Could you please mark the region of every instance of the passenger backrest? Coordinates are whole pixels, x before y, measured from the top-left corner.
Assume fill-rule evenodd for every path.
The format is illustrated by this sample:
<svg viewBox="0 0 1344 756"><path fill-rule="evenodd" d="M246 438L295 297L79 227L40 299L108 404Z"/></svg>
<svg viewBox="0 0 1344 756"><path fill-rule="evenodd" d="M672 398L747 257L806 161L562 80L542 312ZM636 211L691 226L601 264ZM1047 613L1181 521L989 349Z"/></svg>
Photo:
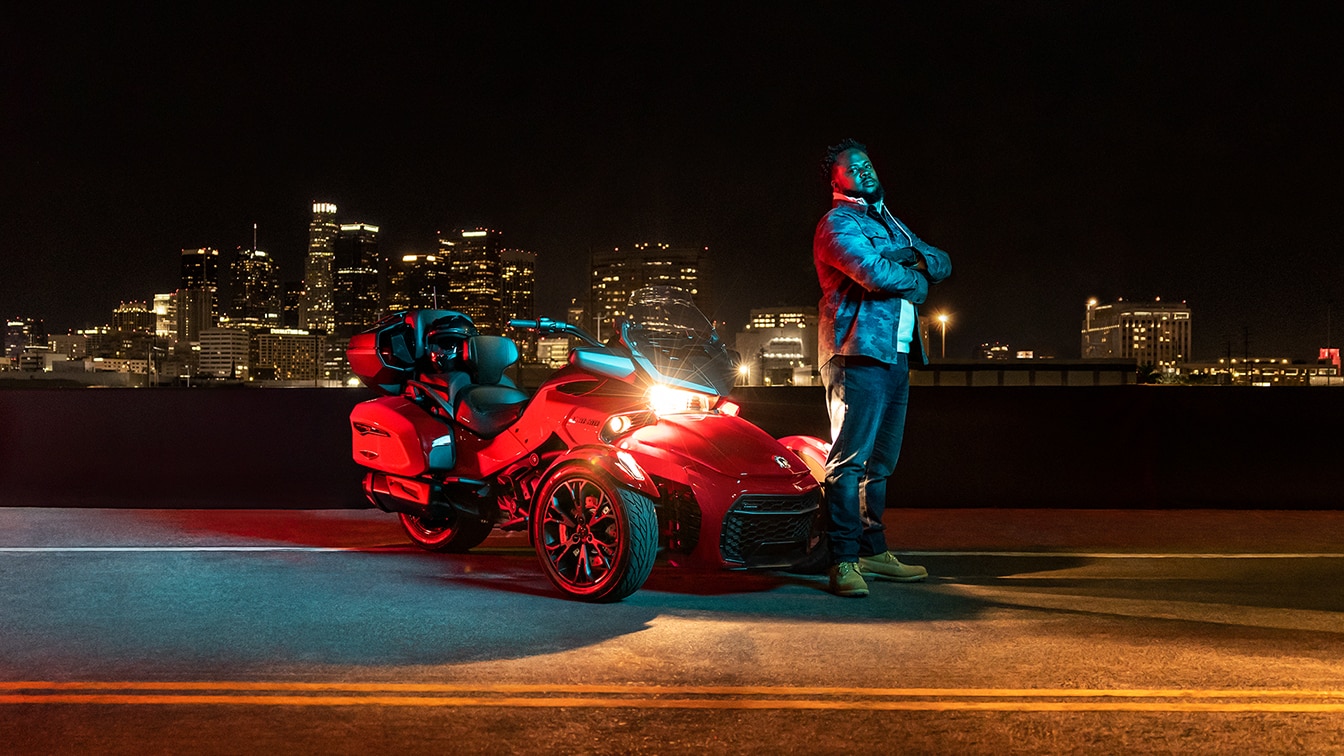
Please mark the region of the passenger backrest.
<svg viewBox="0 0 1344 756"><path fill-rule="evenodd" d="M480 385L498 385L513 386L514 382L504 375L505 370L517 362L520 356L516 344L506 337L487 335L476 335L467 340L463 356L473 374L473 383Z"/></svg>

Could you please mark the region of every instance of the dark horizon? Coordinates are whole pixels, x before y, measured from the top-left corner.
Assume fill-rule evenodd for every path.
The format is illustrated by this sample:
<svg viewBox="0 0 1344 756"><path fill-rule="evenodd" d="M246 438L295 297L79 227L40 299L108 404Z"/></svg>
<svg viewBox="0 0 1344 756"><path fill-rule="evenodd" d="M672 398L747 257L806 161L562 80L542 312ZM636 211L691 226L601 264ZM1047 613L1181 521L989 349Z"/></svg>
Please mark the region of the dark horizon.
<svg viewBox="0 0 1344 756"><path fill-rule="evenodd" d="M1207 360L1248 347L1252 355L1312 358L1324 342L1344 264L1335 219L1341 204L1342 63L1332 5L974 2L896 5L850 18L824 6L523 9L345 10L323 15L294 6L263 10L83 7L62 17L27 7L2 31L6 116L0 130L4 183L0 315L42 317L51 331L107 323L117 303L175 289L180 248L251 246L253 222L286 281L300 278L311 201L335 202L341 221L379 224L387 254L432 248L435 230L482 226L500 229L509 245L538 252L538 310L550 314L583 289L589 251L649 241L710 248L720 318L739 329L751 307L814 304L818 293L810 255L811 231L830 201L817 164L826 145L851 136L867 143L897 216L954 258L954 274L924 309L950 311L949 358L993 341L1074 358L1086 300L1185 300L1193 311L1194 357Z"/></svg>

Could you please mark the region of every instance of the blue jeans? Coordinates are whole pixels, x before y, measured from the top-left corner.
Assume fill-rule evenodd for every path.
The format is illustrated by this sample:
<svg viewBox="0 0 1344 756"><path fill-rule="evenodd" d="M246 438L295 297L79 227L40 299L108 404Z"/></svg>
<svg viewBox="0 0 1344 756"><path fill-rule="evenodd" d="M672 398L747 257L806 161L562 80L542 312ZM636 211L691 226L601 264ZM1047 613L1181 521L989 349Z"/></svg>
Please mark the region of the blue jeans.
<svg viewBox="0 0 1344 756"><path fill-rule="evenodd" d="M859 557L885 553L888 549L882 519L886 501L887 478L894 472L901 448L909 396L909 375L907 355L901 354L893 365L868 358L835 356L822 367L821 375L826 391L833 443L827 462L824 493L830 520L827 530L832 563L853 562Z"/></svg>

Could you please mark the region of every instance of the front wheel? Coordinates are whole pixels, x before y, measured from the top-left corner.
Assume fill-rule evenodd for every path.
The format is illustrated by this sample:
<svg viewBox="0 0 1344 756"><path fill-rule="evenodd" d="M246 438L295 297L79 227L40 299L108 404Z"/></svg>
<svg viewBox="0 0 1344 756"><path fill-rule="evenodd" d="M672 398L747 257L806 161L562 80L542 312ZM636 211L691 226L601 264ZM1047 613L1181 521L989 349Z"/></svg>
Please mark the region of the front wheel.
<svg viewBox="0 0 1344 756"><path fill-rule="evenodd" d="M544 570L552 583L569 597L591 602L614 602L626 597L641 587L651 573L658 546L658 524L653 502L646 496L619 486L604 472L577 465L554 474L540 490L531 524L533 541Z"/></svg>
<svg viewBox="0 0 1344 756"><path fill-rule="evenodd" d="M455 512L445 518L431 519L403 513L400 514L400 521L405 532L414 543L424 550L433 552L462 553L482 543L491 532L492 524L469 518L459 513Z"/></svg>

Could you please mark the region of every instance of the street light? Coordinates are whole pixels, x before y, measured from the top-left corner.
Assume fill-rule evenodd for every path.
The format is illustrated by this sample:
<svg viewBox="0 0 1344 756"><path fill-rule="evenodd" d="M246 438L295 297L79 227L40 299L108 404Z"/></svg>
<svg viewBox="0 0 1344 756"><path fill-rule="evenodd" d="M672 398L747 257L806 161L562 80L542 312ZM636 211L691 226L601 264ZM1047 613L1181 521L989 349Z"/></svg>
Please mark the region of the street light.
<svg viewBox="0 0 1344 756"><path fill-rule="evenodd" d="M941 337L941 358L946 359L946 333L949 316L946 314L939 314L937 317L940 327Z"/></svg>

